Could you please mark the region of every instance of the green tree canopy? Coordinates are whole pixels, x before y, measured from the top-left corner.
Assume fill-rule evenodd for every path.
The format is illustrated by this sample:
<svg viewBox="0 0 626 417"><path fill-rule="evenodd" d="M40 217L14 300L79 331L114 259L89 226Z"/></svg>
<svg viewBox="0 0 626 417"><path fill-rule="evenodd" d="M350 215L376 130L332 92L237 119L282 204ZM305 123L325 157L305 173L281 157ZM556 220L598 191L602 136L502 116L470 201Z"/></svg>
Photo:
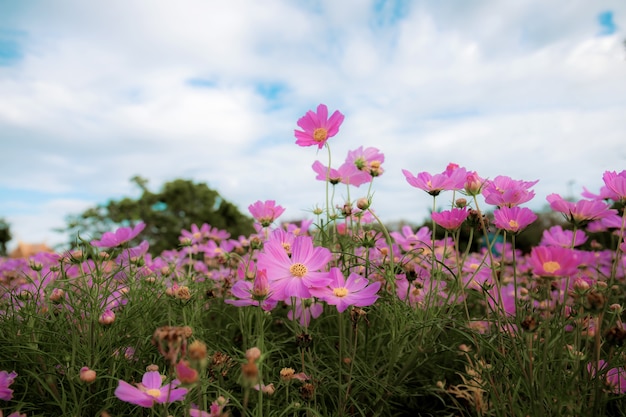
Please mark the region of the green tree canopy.
<svg viewBox="0 0 626 417"><path fill-rule="evenodd" d="M9 223L3 218L0 218L0 256L7 256L7 244L12 238L12 236Z"/></svg>
<svg viewBox="0 0 626 417"><path fill-rule="evenodd" d="M178 179L165 183L160 191L155 193L147 189L147 179L136 176L131 179L143 192L138 199L126 197L118 201L112 200L105 204L90 208L78 215L72 215L67 218L67 228L63 230L69 232L74 240L69 244L75 247L75 237L79 235L87 239L98 238L106 231L111 231L121 226L133 226L142 221L147 225L137 239L150 242L150 253L159 254L164 250L173 249L179 245L179 237L183 229L189 230L192 224L200 225L207 223L212 226L229 232L231 236L248 235L253 232L253 220L240 212L236 206L222 198L217 191L211 189L204 183L195 183L189 180Z"/></svg>

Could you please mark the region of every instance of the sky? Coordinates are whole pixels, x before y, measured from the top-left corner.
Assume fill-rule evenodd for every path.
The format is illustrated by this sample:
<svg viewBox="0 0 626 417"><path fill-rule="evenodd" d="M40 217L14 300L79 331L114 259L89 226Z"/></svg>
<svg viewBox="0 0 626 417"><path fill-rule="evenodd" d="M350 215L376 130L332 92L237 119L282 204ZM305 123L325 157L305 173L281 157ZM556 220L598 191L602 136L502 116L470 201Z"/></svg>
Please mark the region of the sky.
<svg viewBox="0 0 626 417"><path fill-rule="evenodd" d="M418 1L398 0L183 0L174 2L163 0L0 0L0 216L11 225L13 247L18 241L56 245L69 239L53 229L64 227L67 216L116 198L140 196L140 190L129 181L136 174L149 180L148 187L157 191L165 182L180 178L206 183L243 212L256 200L273 200L287 209L282 220L313 218L310 211L325 204L325 183L316 180L311 165L317 160L328 165L328 151L294 145L297 119L321 103L346 115L339 133L329 141L333 168L341 164L349 151L361 146L378 148L385 155L384 174L373 182L373 209L383 221L421 223L428 217L433 198L408 184L401 171L440 173L452 161L487 178L503 175L526 181L538 180L535 198L526 206L544 210L548 193L578 197L584 186L597 193L605 170L626 170L626 4L623 0L519 1L475 0ZM367 194L364 186L350 191L353 199ZM335 203L347 195L339 188Z"/></svg>

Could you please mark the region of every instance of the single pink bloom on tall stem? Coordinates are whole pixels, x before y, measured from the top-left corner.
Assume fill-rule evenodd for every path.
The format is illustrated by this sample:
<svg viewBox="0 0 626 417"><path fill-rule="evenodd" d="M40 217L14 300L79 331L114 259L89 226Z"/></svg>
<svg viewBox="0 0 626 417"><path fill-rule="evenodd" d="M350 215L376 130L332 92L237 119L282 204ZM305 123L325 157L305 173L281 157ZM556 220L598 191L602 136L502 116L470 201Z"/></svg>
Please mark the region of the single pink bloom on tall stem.
<svg viewBox="0 0 626 417"><path fill-rule="evenodd" d="M146 224L142 222L133 227L122 227L118 228L115 232L105 232L100 240L92 240L91 245L98 247L110 248L114 247L119 246L131 240L137 236L145 228Z"/></svg>
<svg viewBox="0 0 626 417"><path fill-rule="evenodd" d="M537 215L531 210L525 207L513 206L515 207L502 206L494 211L494 224L500 229L516 234L520 232L535 221L537 219Z"/></svg>
<svg viewBox="0 0 626 417"><path fill-rule="evenodd" d="M409 252L418 249L424 249L429 248L432 243L432 238L430 229L428 227L424 226L419 229L414 233L411 227L406 225L401 228L401 232L394 231L390 232L390 236L394 238L395 242L405 251Z"/></svg>
<svg viewBox="0 0 626 417"><path fill-rule="evenodd" d="M335 305L340 313L344 311L350 306L365 307L373 304L378 298L377 294L382 284L378 281L371 283L365 278L355 273L351 273L346 280L340 268L332 268L330 272L332 280L327 287L318 287L310 289L311 294L331 305Z"/></svg>
<svg viewBox="0 0 626 417"><path fill-rule="evenodd" d="M263 202L259 200L249 206L248 209L256 221L261 224L262 227L267 227L271 225L285 210L282 206L276 204L275 200L267 200Z"/></svg>
<svg viewBox="0 0 626 417"><path fill-rule="evenodd" d="M317 145L320 150L329 138L335 136L338 132L341 125L344 119L344 115L337 110L328 118L328 109L326 105L320 104L317 108L317 112L309 111L297 121L297 125L303 130L295 130L296 144L304 147Z"/></svg>
<svg viewBox="0 0 626 417"><path fill-rule="evenodd" d="M469 214L467 207L461 208L455 208L440 212L433 212L431 215L434 222L438 225L448 230L453 231L457 230L463 223L467 218Z"/></svg>
<svg viewBox="0 0 626 417"><path fill-rule="evenodd" d="M359 170L367 173L373 177L376 177L382 175L384 171L381 165L384 161L385 157L377 148L372 147L364 148L361 146L355 150L349 151L346 162L354 165Z"/></svg>
<svg viewBox="0 0 626 417"><path fill-rule="evenodd" d="M626 170L624 170L617 174L615 171L606 171L603 175L603 180L607 188L611 190L617 197L621 201L626 201Z"/></svg>
<svg viewBox="0 0 626 417"><path fill-rule="evenodd" d="M329 273L325 270L332 257L331 251L324 247L314 247L312 237L301 235L295 237L290 249L291 257L285 247L278 241L271 239L266 242L263 251L258 255L257 268L266 270L273 298L279 300L285 300L291 297L311 298L309 288L327 285L331 280Z"/></svg>
<svg viewBox="0 0 626 417"><path fill-rule="evenodd" d="M327 181L334 185L341 183L358 187L363 184L371 182L372 178L367 172L361 171L352 163L345 162L337 169L331 168L329 173L328 167L324 166L320 161L315 161L312 167L317 174L316 180Z"/></svg>
<svg viewBox="0 0 626 417"><path fill-rule="evenodd" d="M564 199L558 194L552 193L545 198L549 203L552 210L562 213L567 220L578 227L584 226L590 222L595 220L599 220L617 213L615 209L610 209L609 205L601 201L593 200L580 200L576 202L571 202Z"/></svg>
<svg viewBox="0 0 626 417"><path fill-rule="evenodd" d="M161 374L156 371L149 371L144 374L142 378L142 382L136 387L124 381L120 380L114 394L120 400L147 408L151 408L156 403L163 404L183 400L187 392L186 388L177 388L180 383L177 379L168 384L163 385Z"/></svg>
<svg viewBox="0 0 626 417"><path fill-rule="evenodd" d="M475 171L473 171L466 174L466 179L463 188L466 194L470 196L475 196L479 195L482 191L483 186L486 181L478 175Z"/></svg>
<svg viewBox="0 0 626 417"><path fill-rule="evenodd" d="M568 248L571 247L576 247L584 244L587 240L587 236L585 232L577 229L575 237L573 231L569 230L564 230L561 226L557 225L543 231L542 238L539 245L546 246L559 246Z"/></svg>
<svg viewBox="0 0 626 417"><path fill-rule="evenodd" d="M557 246L536 246L532 248L528 261L533 273L538 276L545 278L557 278L571 276L575 275L578 271L578 267L580 263L577 253L574 250Z"/></svg>
<svg viewBox="0 0 626 417"><path fill-rule="evenodd" d="M539 181L528 181L514 180L506 176L498 176L491 180L487 180L483 186L482 192L486 203L500 207L506 206L510 207L522 204L532 199L536 193L529 188L535 185Z"/></svg>
<svg viewBox="0 0 626 417"><path fill-rule="evenodd" d="M465 168L456 168L458 169L448 171L438 174L433 175L427 172L421 172L416 175L411 174L408 170L404 169L402 171L408 183L414 187L421 189L433 196L439 195L441 191L452 190L458 190L464 187L466 172Z"/></svg>

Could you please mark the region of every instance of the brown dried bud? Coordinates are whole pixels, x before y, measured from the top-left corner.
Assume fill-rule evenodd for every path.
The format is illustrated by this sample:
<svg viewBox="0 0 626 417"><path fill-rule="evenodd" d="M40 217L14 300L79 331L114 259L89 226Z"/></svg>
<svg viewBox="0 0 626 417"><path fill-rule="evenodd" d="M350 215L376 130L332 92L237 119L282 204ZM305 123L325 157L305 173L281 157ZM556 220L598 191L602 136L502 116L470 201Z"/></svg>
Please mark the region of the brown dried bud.
<svg viewBox="0 0 626 417"><path fill-rule="evenodd" d="M605 338L606 342L612 345L620 347L626 339L626 330L619 326L614 326L607 330L605 334Z"/></svg>
<svg viewBox="0 0 626 417"><path fill-rule="evenodd" d="M603 309L606 302L606 298L604 294L596 291L590 291L586 296L585 308L590 311L594 312L598 312Z"/></svg>
<svg viewBox="0 0 626 417"><path fill-rule="evenodd" d="M521 323L521 327L526 331L530 332L534 332L537 329L538 325L536 319L532 316L527 316Z"/></svg>
<svg viewBox="0 0 626 417"><path fill-rule="evenodd" d="M310 346L312 342L312 336L306 333L301 333L296 336L296 343L297 347L302 348L302 349L310 347Z"/></svg>
<svg viewBox="0 0 626 417"><path fill-rule="evenodd" d="M313 384L309 383L304 383L300 388L300 394L303 399L307 401L313 399L315 391L315 388Z"/></svg>
<svg viewBox="0 0 626 417"><path fill-rule="evenodd" d="M195 340L189 345L188 350L188 354L190 359L199 361L205 359L207 355L207 347L205 343L199 340Z"/></svg>
<svg viewBox="0 0 626 417"><path fill-rule="evenodd" d="M248 362L243 364L242 365L242 373L245 379L249 382L256 382L259 373L257 365L253 362Z"/></svg>

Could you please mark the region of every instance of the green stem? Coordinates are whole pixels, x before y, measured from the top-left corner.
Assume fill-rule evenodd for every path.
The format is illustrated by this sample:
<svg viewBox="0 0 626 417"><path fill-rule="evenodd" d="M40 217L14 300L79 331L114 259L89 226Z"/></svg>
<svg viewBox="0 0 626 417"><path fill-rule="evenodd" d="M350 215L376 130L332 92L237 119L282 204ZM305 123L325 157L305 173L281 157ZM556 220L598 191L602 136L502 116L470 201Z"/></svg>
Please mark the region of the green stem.
<svg viewBox="0 0 626 417"><path fill-rule="evenodd" d="M343 384L343 356L344 334L342 315L342 313L337 313L338 321L338 333L339 337L338 354L339 359L338 368L338 391L339 411L339 415L343 415L345 405L344 401Z"/></svg>

